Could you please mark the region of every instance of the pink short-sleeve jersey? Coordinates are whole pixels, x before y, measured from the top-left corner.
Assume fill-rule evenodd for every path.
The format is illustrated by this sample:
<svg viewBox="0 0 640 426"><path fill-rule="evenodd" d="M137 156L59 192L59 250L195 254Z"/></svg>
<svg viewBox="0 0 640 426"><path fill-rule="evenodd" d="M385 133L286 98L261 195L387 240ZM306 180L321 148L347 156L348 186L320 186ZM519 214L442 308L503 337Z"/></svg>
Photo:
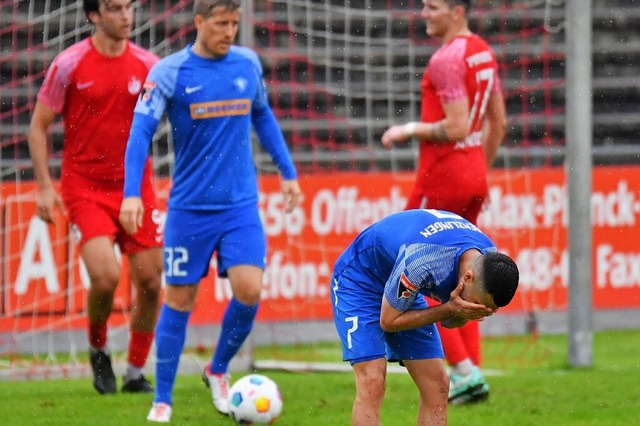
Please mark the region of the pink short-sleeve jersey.
<svg viewBox="0 0 640 426"><path fill-rule="evenodd" d="M421 119L425 122L436 122L444 118L442 105L460 100L467 99L470 112L470 133L481 130L487 103L491 94L501 90L501 83L499 78L495 54L489 45L480 37L476 35L456 37L448 43L437 50L428 63L422 81L422 104Z"/></svg>
<svg viewBox="0 0 640 426"><path fill-rule="evenodd" d="M117 57L108 57L97 52L90 37L71 46L59 54L50 66L38 95L38 100L63 116L64 136L62 159L62 192L80 187L85 187L122 190L124 175L124 156L135 104L149 70L158 60L157 56L130 42L123 54Z"/></svg>
<svg viewBox="0 0 640 426"><path fill-rule="evenodd" d="M417 190L442 193L457 187L456 192L463 191L476 194L486 194L486 167L481 140L482 129L488 100L492 94L502 90L495 55L490 46L479 36L473 34L455 37L436 51L429 61L422 79L421 122L433 123L442 120L445 116L443 105L466 100L468 102L470 130L467 139L445 144L421 141L416 184Z"/></svg>

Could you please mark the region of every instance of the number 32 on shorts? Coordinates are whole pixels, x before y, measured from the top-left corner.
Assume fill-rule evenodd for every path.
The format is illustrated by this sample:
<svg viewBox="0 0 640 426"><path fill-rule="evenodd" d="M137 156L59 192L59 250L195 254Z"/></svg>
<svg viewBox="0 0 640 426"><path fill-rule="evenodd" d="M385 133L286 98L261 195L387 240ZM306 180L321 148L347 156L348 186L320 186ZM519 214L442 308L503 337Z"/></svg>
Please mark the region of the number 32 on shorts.
<svg viewBox="0 0 640 426"><path fill-rule="evenodd" d="M183 265L188 262L189 258L188 250L184 247L164 247L165 261L165 272L166 276L171 277L179 277L186 276L188 272L183 269Z"/></svg>

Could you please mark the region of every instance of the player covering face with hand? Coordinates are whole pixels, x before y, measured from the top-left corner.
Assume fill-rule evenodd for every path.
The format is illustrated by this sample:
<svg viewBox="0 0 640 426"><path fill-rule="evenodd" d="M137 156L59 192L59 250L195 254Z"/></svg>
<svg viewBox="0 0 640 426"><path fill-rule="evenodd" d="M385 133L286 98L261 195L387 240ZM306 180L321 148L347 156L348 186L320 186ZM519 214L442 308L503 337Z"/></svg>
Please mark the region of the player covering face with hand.
<svg viewBox="0 0 640 426"><path fill-rule="evenodd" d="M439 40L443 44L430 58L424 72L421 84L421 107L420 120L392 126L382 135L382 143L387 149L415 138L419 143L419 156L414 187L409 196L405 209L428 208L454 212L475 224L483 205L488 199L487 171L494 161L506 133L506 111L495 53L487 41L469 29L468 18L471 7L471 0L424 0L420 16L425 20L427 34ZM481 359L480 328L478 322L470 321L465 326L454 329L439 328L446 359L451 369L449 403L454 404L467 404L486 400L489 395L489 385L480 371Z"/></svg>
<svg viewBox="0 0 640 426"><path fill-rule="evenodd" d="M343 359L351 363L356 378L356 394L352 414L352 424L360 426L377 425L386 385L386 361L397 361L406 367L420 393L417 425L446 425L449 381L443 362L443 350L435 323L440 322L446 327L458 327L470 320L482 320L510 302L515 294L519 280L518 268L511 258L497 251L493 242L475 226L456 214L439 210L408 210L388 216L364 230L336 261L332 278L331 295L335 325L343 346ZM425 295L439 300L441 304L428 306Z"/></svg>

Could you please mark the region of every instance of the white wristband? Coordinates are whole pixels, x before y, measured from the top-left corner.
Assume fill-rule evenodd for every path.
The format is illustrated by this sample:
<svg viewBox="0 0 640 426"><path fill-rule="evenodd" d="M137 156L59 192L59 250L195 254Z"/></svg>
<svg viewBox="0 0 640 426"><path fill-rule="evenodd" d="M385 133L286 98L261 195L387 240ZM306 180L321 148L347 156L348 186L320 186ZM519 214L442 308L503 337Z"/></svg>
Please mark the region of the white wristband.
<svg viewBox="0 0 640 426"><path fill-rule="evenodd" d="M405 124L404 128L406 133L408 137L413 137L418 123L416 122L409 122Z"/></svg>

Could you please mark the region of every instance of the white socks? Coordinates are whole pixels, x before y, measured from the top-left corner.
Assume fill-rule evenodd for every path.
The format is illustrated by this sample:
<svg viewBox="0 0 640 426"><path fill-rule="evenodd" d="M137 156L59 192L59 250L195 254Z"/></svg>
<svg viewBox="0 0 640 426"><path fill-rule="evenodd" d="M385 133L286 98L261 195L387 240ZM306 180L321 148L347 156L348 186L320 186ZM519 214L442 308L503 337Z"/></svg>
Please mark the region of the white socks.
<svg viewBox="0 0 640 426"><path fill-rule="evenodd" d="M108 355L110 354L110 352L107 346L105 346L101 348L97 348L93 346L90 345L89 348L89 355L93 355L99 352L103 352Z"/></svg>
<svg viewBox="0 0 640 426"><path fill-rule="evenodd" d="M124 376L124 381L134 380L139 378L140 377L142 373L142 369L140 368L135 367L129 364L127 368L126 372Z"/></svg>
<svg viewBox="0 0 640 426"><path fill-rule="evenodd" d="M473 366L474 366L471 360L472 359L467 358L459 363L452 366L451 367L452 372L453 372L459 375L464 376L471 374Z"/></svg>

